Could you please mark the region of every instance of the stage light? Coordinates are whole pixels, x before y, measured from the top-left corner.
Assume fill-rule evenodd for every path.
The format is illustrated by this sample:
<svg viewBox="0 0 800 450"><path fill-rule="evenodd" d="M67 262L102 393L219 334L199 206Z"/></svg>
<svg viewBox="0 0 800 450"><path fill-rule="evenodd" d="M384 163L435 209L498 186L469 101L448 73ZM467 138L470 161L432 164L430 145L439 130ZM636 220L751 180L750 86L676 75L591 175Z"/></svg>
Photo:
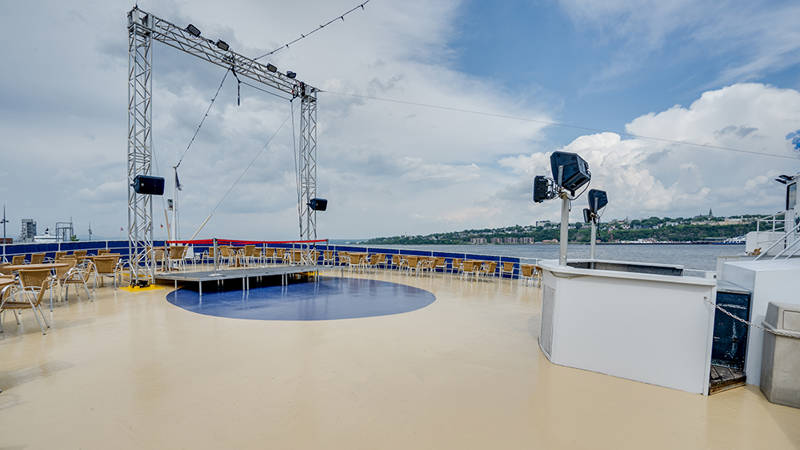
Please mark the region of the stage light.
<svg viewBox="0 0 800 450"><path fill-rule="evenodd" d="M591 175L587 162L575 153L556 151L550 156L553 178L557 184L569 191L574 195L575 191L590 181ZM559 177L559 167L561 167L562 172Z"/></svg>
<svg viewBox="0 0 800 450"><path fill-rule="evenodd" d="M296 73L292 71L287 71L286 74L287 77L292 79L296 78Z"/></svg>
<svg viewBox="0 0 800 450"><path fill-rule="evenodd" d="M584 208L583 211L584 222L587 223L591 223L593 219L593 214L588 208Z"/></svg>
<svg viewBox="0 0 800 450"><path fill-rule="evenodd" d="M134 179L133 188L136 193L148 195L163 195L164 189L164 178L144 175L137 175Z"/></svg>
<svg viewBox="0 0 800 450"><path fill-rule="evenodd" d="M591 189L588 193L589 208L591 212L596 213L608 204L607 192L601 190Z"/></svg>
<svg viewBox="0 0 800 450"><path fill-rule="evenodd" d="M188 33L196 37L198 37L201 35L201 31L195 26L193 24L189 24L185 29Z"/></svg>
<svg viewBox="0 0 800 450"><path fill-rule="evenodd" d="M312 198L307 204L312 210L317 211L326 211L328 202L326 199L318 198Z"/></svg>
<svg viewBox="0 0 800 450"><path fill-rule="evenodd" d="M780 183L785 185L786 183L787 185L787 180L781 178L777 178L774 180Z"/></svg>
<svg viewBox="0 0 800 450"><path fill-rule="evenodd" d="M550 182L547 177L541 176L535 176L534 180L533 195L533 202L540 203L551 198L552 198L550 186Z"/></svg>
<svg viewBox="0 0 800 450"><path fill-rule="evenodd" d="M268 63L266 67L269 72L277 72L277 67L270 63Z"/></svg>
<svg viewBox="0 0 800 450"><path fill-rule="evenodd" d="M215 45L220 49L224 51L228 51L230 47L229 46L226 42L218 39Z"/></svg>

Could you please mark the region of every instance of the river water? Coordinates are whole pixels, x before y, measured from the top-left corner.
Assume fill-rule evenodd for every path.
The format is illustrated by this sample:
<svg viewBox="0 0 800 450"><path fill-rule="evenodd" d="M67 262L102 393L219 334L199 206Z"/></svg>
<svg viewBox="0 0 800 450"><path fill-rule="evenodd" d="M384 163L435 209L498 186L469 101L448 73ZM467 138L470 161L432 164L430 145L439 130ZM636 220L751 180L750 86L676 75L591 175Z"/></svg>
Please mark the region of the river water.
<svg viewBox="0 0 800 450"><path fill-rule="evenodd" d="M690 269L715 270L717 257L724 256L742 255L745 249L743 245L696 245L615 244L611 245L597 245L597 259L678 264ZM547 259L558 259L559 246L555 244L535 244L533 245L382 245L381 248L397 248L458 253L466 253L492 255ZM568 258L588 258L590 246L581 244L570 244L568 250Z"/></svg>

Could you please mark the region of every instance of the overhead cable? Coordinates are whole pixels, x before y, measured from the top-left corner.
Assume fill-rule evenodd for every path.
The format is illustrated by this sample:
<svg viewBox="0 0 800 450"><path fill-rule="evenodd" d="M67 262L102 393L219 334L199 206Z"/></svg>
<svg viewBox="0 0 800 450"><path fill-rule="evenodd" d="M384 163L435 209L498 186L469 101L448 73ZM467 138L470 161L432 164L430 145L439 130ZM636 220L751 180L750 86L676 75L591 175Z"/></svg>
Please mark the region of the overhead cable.
<svg viewBox="0 0 800 450"><path fill-rule="evenodd" d="M256 61L267 56L269 56L281 50L289 48L289 46L309 36L339 20L344 21L344 17L353 12L359 9L364 10L364 6L372 0L366 0L347 11L337 16L325 23L320 25L316 28L304 34L302 34L297 38L282 45L269 52L255 58L253 59Z"/></svg>
<svg viewBox="0 0 800 450"><path fill-rule="evenodd" d="M761 152L717 145L649 136L620 131L610 130L577 125L561 122L495 113L484 111L466 109L441 105L431 104L395 99L331 91L319 91L332 94L362 99L394 103L428 108L454 112L466 113L512 120L537 123L550 126L555 126L576 129L595 133L612 132L624 136L641 139L655 141L719 150L748 154L794 160L798 160L798 157L765 152Z"/></svg>
<svg viewBox="0 0 800 450"><path fill-rule="evenodd" d="M200 130L209 114L212 107L220 92L226 78L231 69L227 69L218 87L207 108L203 117L197 127L185 150L183 152L177 163L174 167L176 169L179 167L186 154L189 150L196 138Z"/></svg>

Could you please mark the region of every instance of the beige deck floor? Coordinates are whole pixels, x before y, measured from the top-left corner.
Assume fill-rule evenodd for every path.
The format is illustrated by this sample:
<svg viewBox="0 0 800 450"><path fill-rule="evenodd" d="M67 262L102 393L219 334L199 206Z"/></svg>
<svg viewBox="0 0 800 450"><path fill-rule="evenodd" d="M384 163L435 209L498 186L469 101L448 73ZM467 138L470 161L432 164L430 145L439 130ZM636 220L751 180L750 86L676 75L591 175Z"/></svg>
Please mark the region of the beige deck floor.
<svg viewBox="0 0 800 450"><path fill-rule="evenodd" d="M98 289L96 302L75 301L55 307L52 330L43 337L29 312L19 328L8 314L0 346L0 448L110 449L115 448L221 449L234 448L315 449L554 449L565 448L654 449L665 448L776 449L800 448L800 410L769 404L755 387L740 388L706 397L550 364L537 347L540 304L538 289L511 282L466 283L446 277L410 278L393 273L365 275L415 285L432 291L438 299L431 306L408 313L370 318L309 322L252 321L202 316L166 303L167 289L134 294L108 288Z"/></svg>

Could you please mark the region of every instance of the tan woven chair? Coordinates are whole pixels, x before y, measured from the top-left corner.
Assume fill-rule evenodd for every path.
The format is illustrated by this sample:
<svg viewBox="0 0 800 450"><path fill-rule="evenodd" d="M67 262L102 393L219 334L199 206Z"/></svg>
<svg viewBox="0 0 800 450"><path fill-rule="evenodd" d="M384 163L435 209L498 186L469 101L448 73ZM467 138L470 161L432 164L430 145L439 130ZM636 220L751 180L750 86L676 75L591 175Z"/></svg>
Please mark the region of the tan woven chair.
<svg viewBox="0 0 800 450"><path fill-rule="evenodd" d="M63 293L64 283L70 270L72 270L77 264L77 260L74 258L63 257L57 261L63 264L67 264L67 266L61 267L56 267L54 270L54 280L59 286L59 299L63 301ZM52 304L51 309L52 311Z"/></svg>
<svg viewBox="0 0 800 450"><path fill-rule="evenodd" d="M338 259L339 265L349 265L350 261L350 256L349 252L345 251L339 251L338 254Z"/></svg>
<svg viewBox="0 0 800 450"><path fill-rule="evenodd" d="M14 255L12 258L12 265L21 265L25 264L25 255Z"/></svg>
<svg viewBox="0 0 800 450"><path fill-rule="evenodd" d="M119 257L115 255L110 256L98 257L94 259L95 284L95 288L97 288L97 279L100 279L101 286L104 285L104 281L103 277L112 277L114 281L114 288L117 289L117 282L120 274L118 262L119 262Z"/></svg>
<svg viewBox="0 0 800 450"><path fill-rule="evenodd" d="M500 272L501 277L506 276L504 275L508 274L510 278L513 278L514 269L514 265L516 265L512 262L503 262L501 267Z"/></svg>
<svg viewBox="0 0 800 450"><path fill-rule="evenodd" d="M244 246L242 262L245 265L250 265L256 263L257 254L257 250L255 245L248 244Z"/></svg>
<svg viewBox="0 0 800 450"><path fill-rule="evenodd" d="M185 258L187 247L182 245L177 245L169 247L168 258L168 265L170 270L174 267L179 270L185 269Z"/></svg>
<svg viewBox="0 0 800 450"><path fill-rule="evenodd" d="M88 288L89 277L95 273L95 264L90 260L86 260L86 265L81 265L79 264L75 266L65 274L64 278L60 281L65 289L65 296L64 298L68 300L69 290L69 285L83 286L88 299L93 299ZM75 294L79 296L79 292L77 289Z"/></svg>
<svg viewBox="0 0 800 450"><path fill-rule="evenodd" d="M45 291L49 290L52 304L52 287L54 280L49 269L23 269L18 271L18 277L20 292L17 299L4 302L0 310L11 309L21 310L22 309L31 309L40 327L43 334L46 334L46 328L51 328L45 316L41 309L41 304Z"/></svg>
<svg viewBox="0 0 800 450"><path fill-rule="evenodd" d="M7 272L10 272L5 268L11 265L10 263L0 263L0 274L7 274Z"/></svg>
<svg viewBox="0 0 800 450"><path fill-rule="evenodd" d="M30 260L30 264L40 264L44 263L45 253L34 253L36 254L31 254Z"/></svg>
<svg viewBox="0 0 800 450"><path fill-rule="evenodd" d="M461 268L461 277L468 280L470 276L475 280L477 280L478 274L480 270L481 263L478 261L468 261L463 261Z"/></svg>
<svg viewBox="0 0 800 450"><path fill-rule="evenodd" d="M460 273L462 269L463 260L460 258L453 258L451 262L451 273Z"/></svg>
<svg viewBox="0 0 800 450"><path fill-rule="evenodd" d="M56 261L57 261L65 257L66 257L67 253L66 251L57 251L55 254L53 259Z"/></svg>
<svg viewBox="0 0 800 450"><path fill-rule="evenodd" d="M521 264L520 267L520 279L527 284L528 284L534 281L534 266L527 264Z"/></svg>
<svg viewBox="0 0 800 450"><path fill-rule="evenodd" d="M98 255L104 255L110 253L110 250L108 249L98 249L97 254Z"/></svg>
<svg viewBox="0 0 800 450"><path fill-rule="evenodd" d="M398 271L402 269L404 267L403 266L407 264L405 259L404 256L398 253L399 254L392 254L391 260L391 264L396 267Z"/></svg>
<svg viewBox="0 0 800 450"><path fill-rule="evenodd" d="M491 261L484 263L481 268L480 274L485 278L493 278L495 275L497 267L497 262Z"/></svg>
<svg viewBox="0 0 800 450"><path fill-rule="evenodd" d="M87 250L74 250L72 254L77 258L78 258L80 262L80 258L83 258L87 256Z"/></svg>
<svg viewBox="0 0 800 450"><path fill-rule="evenodd" d="M444 272L446 271L447 267L446 258L444 257L435 257L433 263L433 270L435 271L439 269L441 269L443 273Z"/></svg>

